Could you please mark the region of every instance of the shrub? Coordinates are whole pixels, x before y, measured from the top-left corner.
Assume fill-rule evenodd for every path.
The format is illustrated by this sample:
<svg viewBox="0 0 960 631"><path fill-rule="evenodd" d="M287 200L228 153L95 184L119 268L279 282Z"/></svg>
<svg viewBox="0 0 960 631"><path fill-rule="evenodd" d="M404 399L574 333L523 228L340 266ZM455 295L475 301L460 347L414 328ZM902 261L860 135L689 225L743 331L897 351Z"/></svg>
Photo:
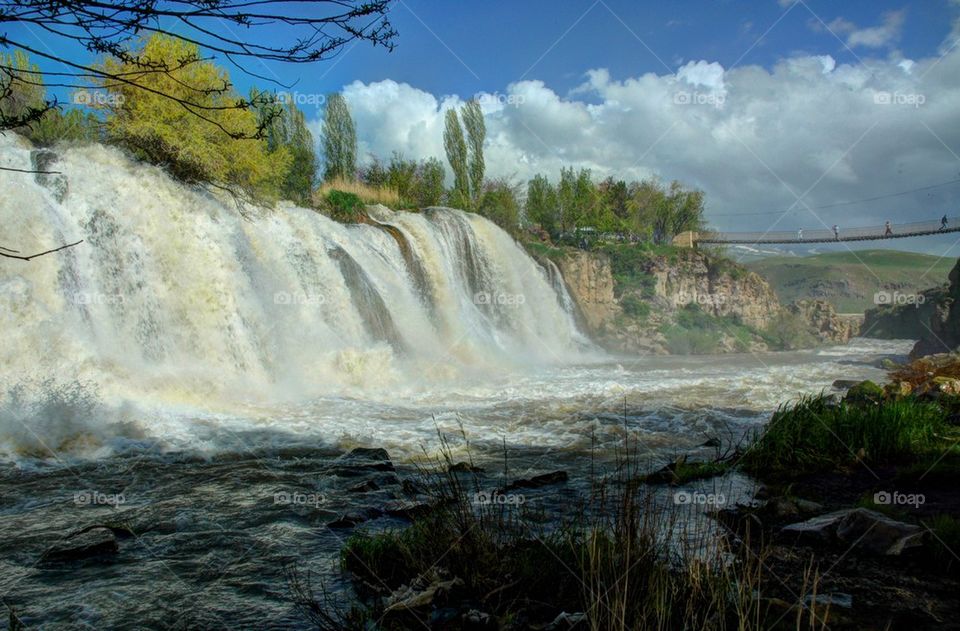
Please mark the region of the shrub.
<svg viewBox="0 0 960 631"><path fill-rule="evenodd" d="M333 219L342 223L357 223L364 215L365 206L363 202L356 194L338 190L331 190L321 199L320 209Z"/></svg>
<svg viewBox="0 0 960 631"><path fill-rule="evenodd" d="M635 294L631 293L624 296L620 299L620 304L624 312L628 316L633 317L644 321L650 314L650 305Z"/></svg>

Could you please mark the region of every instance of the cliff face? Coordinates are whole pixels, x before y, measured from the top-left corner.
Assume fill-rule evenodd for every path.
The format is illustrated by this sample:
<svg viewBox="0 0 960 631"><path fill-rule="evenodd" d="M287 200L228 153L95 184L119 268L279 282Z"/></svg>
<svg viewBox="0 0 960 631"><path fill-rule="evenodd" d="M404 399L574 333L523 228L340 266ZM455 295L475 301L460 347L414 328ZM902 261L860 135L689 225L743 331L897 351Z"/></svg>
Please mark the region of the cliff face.
<svg viewBox="0 0 960 631"><path fill-rule="evenodd" d="M766 334L786 318L799 323L806 339L819 343L842 343L855 333L853 325L837 316L831 305L823 301L809 301L784 309L770 285L758 275L728 260L694 250L688 250L668 256L650 256L639 259L627 270L622 263L616 266L607 253L574 250L566 252L555 260L593 338L602 345L614 351L660 354L761 351L789 346Z"/></svg>
<svg viewBox="0 0 960 631"><path fill-rule="evenodd" d="M949 284L943 297L934 305L927 330L911 351L911 357L918 357L934 354L954 351L960 347L960 258L949 274Z"/></svg>

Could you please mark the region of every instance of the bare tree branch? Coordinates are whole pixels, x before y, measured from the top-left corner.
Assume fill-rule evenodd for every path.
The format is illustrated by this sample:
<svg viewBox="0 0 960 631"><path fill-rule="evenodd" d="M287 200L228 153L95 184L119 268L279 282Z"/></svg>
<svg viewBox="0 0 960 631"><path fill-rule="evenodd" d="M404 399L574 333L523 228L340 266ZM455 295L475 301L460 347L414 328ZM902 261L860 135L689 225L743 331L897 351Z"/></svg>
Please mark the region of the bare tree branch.
<svg viewBox="0 0 960 631"><path fill-rule="evenodd" d="M35 258L60 251L77 245L84 241L80 240L73 243L63 245L59 247L38 253L27 256L19 255L18 251L10 249L0 246L0 257L29 261Z"/></svg>

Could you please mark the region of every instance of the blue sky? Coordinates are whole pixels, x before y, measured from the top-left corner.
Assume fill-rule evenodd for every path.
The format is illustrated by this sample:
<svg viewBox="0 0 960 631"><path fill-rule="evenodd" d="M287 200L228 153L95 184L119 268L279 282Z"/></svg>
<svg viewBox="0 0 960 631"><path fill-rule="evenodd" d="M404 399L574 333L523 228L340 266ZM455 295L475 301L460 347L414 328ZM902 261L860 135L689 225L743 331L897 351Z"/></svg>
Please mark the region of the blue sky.
<svg viewBox="0 0 960 631"><path fill-rule="evenodd" d="M393 53L364 44L350 45L337 59L309 66L251 62L250 69L293 86L290 91L308 97L343 90L356 120L362 158L387 157L396 150L411 158L442 157L443 111L479 95L487 118L487 174L523 181L539 171L555 178L562 165L591 169L596 177L676 179L706 192L708 217L715 228L734 230L790 230L908 221L938 217L944 212L960 215L960 183L821 213L816 207L960 179L960 0L834 2L825 0L697 0L671 2L583 1L574 2L397 0L389 16L399 34ZM12 35L80 61L89 57L73 43L47 39L12 27ZM956 255L960 250L952 238L896 241L896 247ZM265 82L232 70L234 81L243 90ZM302 106L319 136L322 106ZM271 42L286 42L288 30L258 31ZM765 215L751 214L782 209L790 212Z"/></svg>

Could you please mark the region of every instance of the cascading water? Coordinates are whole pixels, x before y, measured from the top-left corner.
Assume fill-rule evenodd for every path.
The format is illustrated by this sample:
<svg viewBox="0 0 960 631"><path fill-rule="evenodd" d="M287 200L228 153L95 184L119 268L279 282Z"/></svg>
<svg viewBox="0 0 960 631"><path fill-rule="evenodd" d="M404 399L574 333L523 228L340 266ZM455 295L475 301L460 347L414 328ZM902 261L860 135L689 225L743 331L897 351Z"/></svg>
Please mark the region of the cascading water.
<svg viewBox="0 0 960 631"><path fill-rule="evenodd" d="M218 410L238 401L262 403L331 395L360 397L397 388L575 360L590 343L577 329L567 291L500 229L480 216L438 207L422 213L396 213L381 207L373 210L374 225L340 225L313 211L288 205L254 212L251 220L242 219L231 201L175 183L159 169L131 161L115 150L96 145L58 150L57 154L32 149L19 136L0 136L0 164L14 169L59 171L41 175L0 170L0 245L28 252L83 238L82 245L33 261L0 260L0 316L7 337L0 353L0 441L10 450L24 447L9 442L28 412L23 411L31 391L58 392L60 408L85 387L107 400ZM66 428L50 438L34 427L37 441L75 438ZM60 425L83 424L75 417Z"/></svg>

